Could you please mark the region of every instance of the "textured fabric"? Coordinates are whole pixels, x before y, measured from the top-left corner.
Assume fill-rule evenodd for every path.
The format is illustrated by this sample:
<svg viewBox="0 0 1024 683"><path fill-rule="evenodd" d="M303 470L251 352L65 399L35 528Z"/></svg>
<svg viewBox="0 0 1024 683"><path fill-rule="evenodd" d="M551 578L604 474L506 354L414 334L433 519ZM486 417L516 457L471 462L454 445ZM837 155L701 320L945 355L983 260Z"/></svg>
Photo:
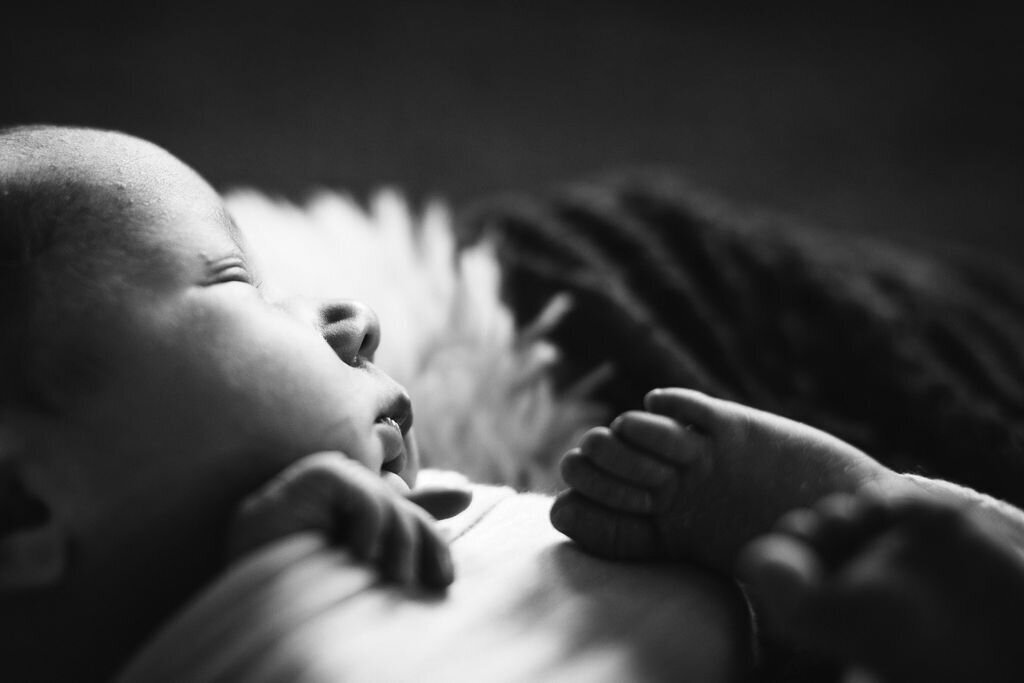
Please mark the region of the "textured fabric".
<svg viewBox="0 0 1024 683"><path fill-rule="evenodd" d="M601 367L610 372L596 395L616 411L637 407L646 391L659 385L692 387L814 425L851 442L891 467L958 482L1024 506L1024 289L1020 274L986 264L958 262L862 238L815 230L766 215L743 215L674 178L648 173L583 183L545 197L504 197L469 207L459 219L463 238L471 242L484 233L497 236L506 277L505 294L520 320L529 320L554 292L571 291L576 305L551 336L564 353L565 383Z"/></svg>

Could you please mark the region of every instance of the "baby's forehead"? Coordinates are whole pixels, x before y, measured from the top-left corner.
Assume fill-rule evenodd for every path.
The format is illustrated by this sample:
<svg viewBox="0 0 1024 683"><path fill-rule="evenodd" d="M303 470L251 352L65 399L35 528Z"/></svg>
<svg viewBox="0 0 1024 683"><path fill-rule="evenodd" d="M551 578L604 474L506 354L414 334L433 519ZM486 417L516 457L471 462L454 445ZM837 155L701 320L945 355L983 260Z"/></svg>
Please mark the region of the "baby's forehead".
<svg viewBox="0 0 1024 683"><path fill-rule="evenodd" d="M98 237L108 248L117 249L147 269L177 271L183 267L190 271L198 272L218 261L230 257L245 258L240 232L219 197L207 188L167 183L142 187L131 193L127 202L120 196L113 197L106 212L110 219L97 227Z"/></svg>
<svg viewBox="0 0 1024 683"><path fill-rule="evenodd" d="M73 251L85 250L114 257L104 260L109 267L116 267L120 258L154 267L164 264L172 268L178 257L200 258L207 253L213 258L223 251L241 251L240 236L220 197L201 176L166 151L147 142L116 133L85 130L44 129L0 138L0 189L16 189L32 207L38 229L53 232L56 242Z"/></svg>
<svg viewBox="0 0 1024 683"><path fill-rule="evenodd" d="M196 172L162 148L140 139L118 133L84 129L34 128L0 136L0 181L3 185L28 187L56 209L65 208L107 217L116 215L143 220L186 209L204 209L214 213L223 211L219 196Z"/></svg>

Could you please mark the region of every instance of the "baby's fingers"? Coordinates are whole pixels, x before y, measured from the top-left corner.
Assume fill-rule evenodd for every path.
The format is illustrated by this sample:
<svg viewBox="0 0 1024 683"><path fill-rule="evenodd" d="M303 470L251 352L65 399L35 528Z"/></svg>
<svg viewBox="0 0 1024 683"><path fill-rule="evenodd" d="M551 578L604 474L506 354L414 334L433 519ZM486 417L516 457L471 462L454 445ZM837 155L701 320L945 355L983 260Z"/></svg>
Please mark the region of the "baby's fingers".
<svg viewBox="0 0 1024 683"><path fill-rule="evenodd" d="M676 465L690 465L703 457L707 438L698 431L669 417L641 411L630 411L622 414L613 421L610 427L612 433L634 448L648 452Z"/></svg>
<svg viewBox="0 0 1024 683"><path fill-rule="evenodd" d="M583 496L610 508L624 512L640 514L650 514L656 510L656 501L651 491L634 485L610 474L599 468L587 457L578 450L573 450L566 454L561 461L561 473L565 482Z"/></svg>
<svg viewBox="0 0 1024 683"><path fill-rule="evenodd" d="M404 494L407 499L426 511L433 517L438 520L450 518L464 511L472 501L472 492L465 488L441 487L421 487Z"/></svg>
<svg viewBox="0 0 1024 683"><path fill-rule="evenodd" d="M380 534L383 511L380 500L372 493L376 483L367 470L338 452L323 452L310 455L293 464L243 500L232 518L227 537L228 557L235 558L265 544L299 531L319 531L333 537L343 536L351 542L356 553L363 558L375 556L375 544Z"/></svg>
<svg viewBox="0 0 1024 683"><path fill-rule="evenodd" d="M427 587L436 588L445 588L454 581L454 571L449 544L441 535L435 523L424 515L420 513L418 521L421 541L418 574L420 583Z"/></svg>
<svg viewBox="0 0 1024 683"><path fill-rule="evenodd" d="M393 518L386 539L386 551L381 563L382 575L403 585L411 585L417 581L426 587L443 588L453 581L454 575L449 548L429 514L408 501L398 500L392 510Z"/></svg>
<svg viewBox="0 0 1024 683"><path fill-rule="evenodd" d="M385 578L403 585L411 585L416 578L419 562L421 531L413 514L395 503L386 513L387 519L383 550L380 560L380 571Z"/></svg>
<svg viewBox="0 0 1024 683"><path fill-rule="evenodd" d="M383 541L391 516L388 503L383 495L386 491L383 486L357 463L343 463L349 475L353 475L353 480L340 479L336 480L338 496L332 500L336 531L332 536L337 540L347 543L356 557L371 562L376 562L384 552ZM362 485L357 484L359 479L366 479Z"/></svg>

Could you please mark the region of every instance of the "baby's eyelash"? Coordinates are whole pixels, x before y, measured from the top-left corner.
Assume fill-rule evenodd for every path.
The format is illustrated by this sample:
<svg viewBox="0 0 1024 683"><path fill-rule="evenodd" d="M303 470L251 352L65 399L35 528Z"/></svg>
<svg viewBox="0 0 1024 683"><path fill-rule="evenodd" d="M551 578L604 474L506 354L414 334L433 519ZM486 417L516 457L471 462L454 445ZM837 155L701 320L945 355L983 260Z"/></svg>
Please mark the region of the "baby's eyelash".
<svg viewBox="0 0 1024 683"><path fill-rule="evenodd" d="M262 283L258 282L254 274L245 260L239 253L214 261L208 259L209 275L209 284L221 283L238 282L252 286L258 289Z"/></svg>
<svg viewBox="0 0 1024 683"><path fill-rule="evenodd" d="M243 269L237 267L233 267L221 274L221 280L225 282L242 282L246 284L253 284L250 274Z"/></svg>
<svg viewBox="0 0 1024 683"><path fill-rule="evenodd" d="M230 263L219 269L215 277L217 281L224 282L240 282L252 285L257 286L253 275L243 263Z"/></svg>

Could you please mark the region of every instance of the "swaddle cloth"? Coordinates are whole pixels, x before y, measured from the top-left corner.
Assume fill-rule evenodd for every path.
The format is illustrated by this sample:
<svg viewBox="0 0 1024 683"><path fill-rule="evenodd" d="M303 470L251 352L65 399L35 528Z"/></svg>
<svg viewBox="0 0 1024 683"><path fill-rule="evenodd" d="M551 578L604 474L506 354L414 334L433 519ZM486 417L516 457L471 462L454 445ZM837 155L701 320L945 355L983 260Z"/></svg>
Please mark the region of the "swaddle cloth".
<svg viewBox="0 0 1024 683"><path fill-rule="evenodd" d="M409 590L380 582L372 570L353 561L346 549L329 546L321 535L306 533L287 538L240 561L171 621L123 672L119 683L171 681L528 681L728 681L742 679L752 663L747 610L738 590L729 582L692 567L608 562L582 553L547 523L551 497L518 493L507 487L473 485L474 501L466 511L441 525L451 541L457 581L444 593Z"/></svg>

